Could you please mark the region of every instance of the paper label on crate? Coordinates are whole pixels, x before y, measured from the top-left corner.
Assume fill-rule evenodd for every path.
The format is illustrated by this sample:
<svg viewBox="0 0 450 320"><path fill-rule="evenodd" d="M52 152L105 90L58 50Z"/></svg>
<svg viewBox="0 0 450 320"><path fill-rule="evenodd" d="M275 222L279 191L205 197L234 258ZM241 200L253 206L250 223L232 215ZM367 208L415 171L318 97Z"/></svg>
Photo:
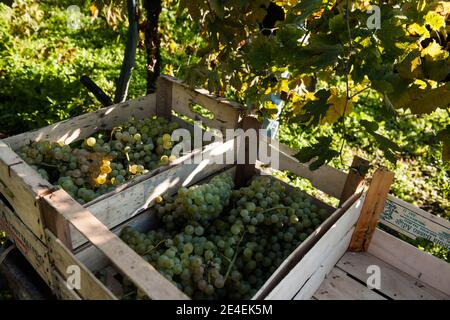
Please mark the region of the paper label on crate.
<svg viewBox="0 0 450 320"><path fill-rule="evenodd" d="M437 218L426 212L394 197L389 196L381 215L381 223L398 231L413 239L418 237L426 239L449 249L450 249L450 223L442 219Z"/></svg>

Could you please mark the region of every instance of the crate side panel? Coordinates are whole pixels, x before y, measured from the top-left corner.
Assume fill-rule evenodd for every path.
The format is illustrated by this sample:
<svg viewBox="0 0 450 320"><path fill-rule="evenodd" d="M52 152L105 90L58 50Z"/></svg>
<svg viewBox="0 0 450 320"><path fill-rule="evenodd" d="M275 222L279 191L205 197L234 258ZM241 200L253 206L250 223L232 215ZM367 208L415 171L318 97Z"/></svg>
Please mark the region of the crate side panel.
<svg viewBox="0 0 450 320"><path fill-rule="evenodd" d="M79 272L80 277L79 288L76 289L78 293L83 299L96 300L106 300L117 299L81 262L77 260L75 256L66 248L62 242L58 239L47 229L47 241L51 260L56 268L64 279L69 279L70 276L75 275L74 272Z"/></svg>
<svg viewBox="0 0 450 320"><path fill-rule="evenodd" d="M47 247L29 230L27 226L20 221L13 211L12 211L4 204L0 200L0 229L5 231L9 239L13 242L42 278L51 288L52 286L51 266L50 265Z"/></svg>
<svg viewBox="0 0 450 320"><path fill-rule="evenodd" d="M87 137L100 130L110 129L117 125L126 121L131 116L138 118L143 118L153 116L156 111L156 95L152 94L146 96L107 107L66 120L57 123L40 129L28 132L4 139L3 141L11 146L15 150L34 141L46 140L55 141L61 141L69 144L73 142Z"/></svg>

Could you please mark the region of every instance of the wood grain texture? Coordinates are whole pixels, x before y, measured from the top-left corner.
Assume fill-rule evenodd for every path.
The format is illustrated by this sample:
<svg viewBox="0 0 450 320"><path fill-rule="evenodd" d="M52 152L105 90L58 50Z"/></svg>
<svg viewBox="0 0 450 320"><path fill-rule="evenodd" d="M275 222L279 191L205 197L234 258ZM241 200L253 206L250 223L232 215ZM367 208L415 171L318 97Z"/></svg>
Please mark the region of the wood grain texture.
<svg viewBox="0 0 450 320"><path fill-rule="evenodd" d="M367 251L368 248L380 216L382 211L392 183L394 178L394 173L391 172L384 168L378 168L375 172L372 178L358 222L349 247L349 251Z"/></svg>
<svg viewBox="0 0 450 320"><path fill-rule="evenodd" d="M332 251L322 256L317 258L321 260L318 267L310 277L303 285L293 299L296 300L307 300L311 298L318 289L322 283L326 276L335 265L336 263L344 254L349 245L354 228L350 228L346 233L343 238L338 241L335 245Z"/></svg>
<svg viewBox="0 0 450 320"><path fill-rule="evenodd" d="M38 202L44 219L44 223L47 228L65 245L67 249L71 251L73 250L71 237L69 225L68 221L60 214L56 212L47 206L47 202L43 201L41 197Z"/></svg>
<svg viewBox="0 0 450 320"><path fill-rule="evenodd" d="M82 300L82 299L75 291L68 288L66 284L67 283L65 279L61 277L61 276L56 270L52 270L55 286L54 290L56 295L57 295L58 299L63 300L72 300L76 301L78 300Z"/></svg>
<svg viewBox="0 0 450 320"><path fill-rule="evenodd" d="M340 204L342 204L355 193L358 189L362 187L365 181L365 176L369 167L369 162L366 160L357 156L355 156L352 163L351 167L341 194L340 199Z"/></svg>
<svg viewBox="0 0 450 320"><path fill-rule="evenodd" d="M113 265L122 273L131 279L132 282L142 290L152 299L189 299L186 295L179 290L148 263L128 246L118 237L113 233L93 215L74 200L63 190L59 190L43 198L49 203L49 207L62 214L74 227L106 256L110 259Z"/></svg>
<svg viewBox="0 0 450 320"><path fill-rule="evenodd" d="M40 241L36 236L27 226L18 219L17 215L12 211L0 200L0 230L5 231L8 237L16 246L23 255L47 284L52 287L51 267L47 248L45 242Z"/></svg>
<svg viewBox="0 0 450 320"><path fill-rule="evenodd" d="M151 94L146 96L107 107L66 120L57 123L49 126L4 139L3 142L9 145L15 150L34 141L46 140L53 141L61 141L67 144L86 138L100 130L107 130L127 121L129 117L133 116L138 119L150 117L156 114L156 94Z"/></svg>
<svg viewBox="0 0 450 320"><path fill-rule="evenodd" d="M17 216L41 241L45 241L43 224L43 220L36 200L42 195L49 193L52 187L50 183L41 178L37 172L29 166L4 142L0 140L0 192L12 207Z"/></svg>
<svg viewBox="0 0 450 320"><path fill-rule="evenodd" d="M380 295L354 279L348 276L345 272L340 269L335 267L327 276L313 297L318 300L386 300L386 298Z"/></svg>
<svg viewBox="0 0 450 320"><path fill-rule="evenodd" d="M314 171L310 171L308 163L304 164L299 162L294 156L297 152L289 147L275 140L262 135L260 137L261 143L267 143L272 152L275 152L279 154L279 158L280 170L287 170L299 176L307 179L311 182L312 186L338 199L340 199L347 178L347 174L328 165L324 165Z"/></svg>
<svg viewBox="0 0 450 320"><path fill-rule="evenodd" d="M236 188L239 188L245 186L251 178L255 175L256 171L255 165L258 158L259 146L259 130L261 129L261 125L255 116L245 116L242 120L240 124L241 128L244 132L244 134L239 136L237 139L238 143L237 152L239 153L238 158L242 158L244 161L244 163L239 163L236 168L237 172L235 179ZM256 133L254 135L250 135L247 139L245 133L252 130ZM251 141L252 136L256 137L256 141ZM255 144L256 142L256 146L250 146L250 144ZM256 152L256 154L251 155L251 152Z"/></svg>
<svg viewBox="0 0 450 320"><path fill-rule="evenodd" d="M172 96L173 82L166 77L160 76L157 81L156 102L156 113L158 116L162 116L168 119L170 119L172 111Z"/></svg>
<svg viewBox="0 0 450 320"><path fill-rule="evenodd" d="M236 103L212 94L203 89L193 89L179 80L169 76L161 76L164 80L172 83L172 97L171 102L173 110L186 116L194 120L202 121L204 125L221 130L223 133L227 129L231 129L238 128L238 123L243 110L242 106ZM191 108L192 104L197 104L205 108L212 113L213 117L212 119L206 118L195 112Z"/></svg>
<svg viewBox="0 0 450 320"><path fill-rule="evenodd" d="M379 259L371 254L366 252L347 252L337 265L338 267L362 282L366 283L371 274L366 271L369 266L378 266L380 270L381 281L379 291L394 300L403 300L407 299L418 300L434 300L449 299L450 297L419 280L410 276L409 275Z"/></svg>
<svg viewBox="0 0 450 320"><path fill-rule="evenodd" d="M86 300L113 300L117 299L95 276L92 272L91 272L78 260L75 257L66 247L50 230L46 230L48 246L52 263L58 271L63 279L67 279L67 268L70 266L77 266L80 271L80 289L76 289L79 296Z"/></svg>
<svg viewBox="0 0 450 320"><path fill-rule="evenodd" d="M428 285L437 289L450 296L450 263L435 257L430 254L419 249L377 228L375 232L370 246L368 252L378 258L398 269Z"/></svg>

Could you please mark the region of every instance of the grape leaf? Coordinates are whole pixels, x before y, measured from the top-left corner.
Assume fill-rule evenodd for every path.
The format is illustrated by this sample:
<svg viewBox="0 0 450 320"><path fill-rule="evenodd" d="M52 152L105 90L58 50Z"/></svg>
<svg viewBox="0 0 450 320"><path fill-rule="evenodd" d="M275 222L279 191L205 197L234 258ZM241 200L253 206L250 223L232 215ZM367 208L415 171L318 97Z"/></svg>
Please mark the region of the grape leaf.
<svg viewBox="0 0 450 320"><path fill-rule="evenodd" d="M298 4L293 9L298 10L302 13L301 14L297 16L297 21L301 22L310 16L314 13L319 10L322 4L322 0L302 0L298 2Z"/></svg>
<svg viewBox="0 0 450 320"><path fill-rule="evenodd" d="M410 101L401 107L409 108L413 113L418 114L430 113L434 111L438 108L445 108L450 106L450 83L446 83L446 84L440 87L434 89L422 90L417 86L413 86L408 89L408 93Z"/></svg>
<svg viewBox="0 0 450 320"><path fill-rule="evenodd" d="M297 120L307 125L318 125L327 112L329 108L328 100L332 92L322 89L315 93L317 100L309 101L302 109L303 113L301 115L297 116Z"/></svg>
<svg viewBox="0 0 450 320"><path fill-rule="evenodd" d="M438 31L442 28L445 28L446 23L445 20L444 16L442 16L437 13L433 11L429 11L425 17L425 20L426 24L430 26L433 30Z"/></svg>
<svg viewBox="0 0 450 320"><path fill-rule="evenodd" d="M331 148L332 138L327 136L319 137L317 143L311 146L300 149L298 153L293 156L303 163L310 162L309 166L310 170L314 171L340 154L338 152ZM316 159L313 161L311 160Z"/></svg>

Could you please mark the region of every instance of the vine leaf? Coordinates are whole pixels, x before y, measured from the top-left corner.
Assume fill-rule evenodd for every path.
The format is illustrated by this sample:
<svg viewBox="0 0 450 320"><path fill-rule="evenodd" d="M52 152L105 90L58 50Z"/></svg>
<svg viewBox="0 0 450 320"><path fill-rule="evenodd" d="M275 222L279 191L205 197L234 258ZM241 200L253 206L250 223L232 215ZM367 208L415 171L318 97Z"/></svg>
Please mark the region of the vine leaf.
<svg viewBox="0 0 450 320"><path fill-rule="evenodd" d="M327 136L318 138L317 144L300 149L298 153L293 156L301 162L306 163L312 161L309 165L310 170L314 171L331 160L339 155L339 152L331 148L332 138ZM311 160L316 159L313 161Z"/></svg>
<svg viewBox="0 0 450 320"><path fill-rule="evenodd" d="M316 100L308 101L301 109L302 113L297 116L297 120L304 124L311 125L318 125L326 114L330 106L328 100L332 94L329 90L321 89L315 93Z"/></svg>
<svg viewBox="0 0 450 320"><path fill-rule="evenodd" d="M379 125L375 122L366 120L361 120L360 123L366 130L366 132L372 136L376 141L379 145L381 150L383 151L384 155L391 163L395 164L397 160L395 153L401 151L400 147L396 143L380 134L375 132L379 129Z"/></svg>

